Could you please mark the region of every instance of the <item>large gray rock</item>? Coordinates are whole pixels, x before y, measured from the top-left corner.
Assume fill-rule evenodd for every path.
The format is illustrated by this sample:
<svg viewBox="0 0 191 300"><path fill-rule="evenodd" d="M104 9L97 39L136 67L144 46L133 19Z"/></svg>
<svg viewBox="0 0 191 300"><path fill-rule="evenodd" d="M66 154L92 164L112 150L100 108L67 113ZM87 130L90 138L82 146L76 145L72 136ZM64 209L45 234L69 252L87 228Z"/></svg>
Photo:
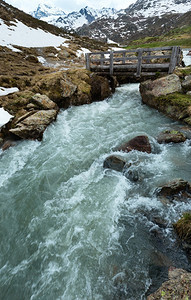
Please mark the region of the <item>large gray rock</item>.
<svg viewBox="0 0 191 300"><path fill-rule="evenodd" d="M26 139L36 139L41 140L43 135L44 131L51 122L56 119L57 114L57 110L41 110L27 117L16 124L15 128L8 130L21 138Z"/></svg>
<svg viewBox="0 0 191 300"><path fill-rule="evenodd" d="M181 84L180 80L178 76L174 74L173 74L154 80L155 81L150 80L143 82L140 85L140 90L143 101L143 102L147 102L148 100L147 98L151 99L162 96L162 95L166 95L177 92L181 92L182 90Z"/></svg>

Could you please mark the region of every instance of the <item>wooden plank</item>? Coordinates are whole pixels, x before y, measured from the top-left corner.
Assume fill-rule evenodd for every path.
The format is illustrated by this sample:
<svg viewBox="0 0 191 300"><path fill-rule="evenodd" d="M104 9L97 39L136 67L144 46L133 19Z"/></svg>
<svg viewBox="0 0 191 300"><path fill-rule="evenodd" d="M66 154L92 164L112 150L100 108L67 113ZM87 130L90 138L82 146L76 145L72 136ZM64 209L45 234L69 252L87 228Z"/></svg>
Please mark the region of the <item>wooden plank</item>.
<svg viewBox="0 0 191 300"><path fill-rule="evenodd" d="M173 46L171 56L169 68L168 74L172 74L177 64L178 51L178 47L177 46Z"/></svg>
<svg viewBox="0 0 191 300"><path fill-rule="evenodd" d="M148 60L152 59L155 59L162 58L166 59L171 57L171 54L167 55L157 55L143 56L142 59L150 59Z"/></svg>
<svg viewBox="0 0 191 300"><path fill-rule="evenodd" d="M110 54L110 76L114 75L113 74L113 51L111 51Z"/></svg>
<svg viewBox="0 0 191 300"><path fill-rule="evenodd" d="M104 58L104 53L101 53L100 63L101 67L104 65L104 60L105 56Z"/></svg>
<svg viewBox="0 0 191 300"><path fill-rule="evenodd" d="M169 63L166 63L162 64L142 64L142 69L154 69L158 70L159 69L163 69L168 70L169 68ZM124 65L121 64L117 65L113 65L113 69L116 70L122 69L123 70L128 70L132 69L137 70L137 64L126 64ZM110 68L110 64L107 65L102 66L95 66L97 65L91 66L91 70L109 70Z"/></svg>
<svg viewBox="0 0 191 300"><path fill-rule="evenodd" d="M90 53L85 53L86 69L89 70L90 70Z"/></svg>
<svg viewBox="0 0 191 300"><path fill-rule="evenodd" d="M139 77L141 73L142 59L142 55L143 51L142 50L138 50L138 59L137 68L137 72L136 76Z"/></svg>

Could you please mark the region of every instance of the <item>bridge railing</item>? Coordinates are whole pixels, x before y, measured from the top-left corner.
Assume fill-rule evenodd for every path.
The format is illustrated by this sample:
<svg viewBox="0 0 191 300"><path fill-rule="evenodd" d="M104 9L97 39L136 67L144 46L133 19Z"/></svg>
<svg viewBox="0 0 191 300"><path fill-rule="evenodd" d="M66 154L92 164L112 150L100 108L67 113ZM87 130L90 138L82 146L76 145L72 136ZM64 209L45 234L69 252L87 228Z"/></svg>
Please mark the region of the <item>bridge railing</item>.
<svg viewBox="0 0 191 300"><path fill-rule="evenodd" d="M120 72L138 77L142 75L156 74L157 71L163 71L171 74L179 63L180 62L181 50L179 46L174 46L172 47L166 47L148 48L129 50L112 51L102 52L96 52L86 53L86 69L95 72L102 73L106 73L111 75L116 74Z"/></svg>

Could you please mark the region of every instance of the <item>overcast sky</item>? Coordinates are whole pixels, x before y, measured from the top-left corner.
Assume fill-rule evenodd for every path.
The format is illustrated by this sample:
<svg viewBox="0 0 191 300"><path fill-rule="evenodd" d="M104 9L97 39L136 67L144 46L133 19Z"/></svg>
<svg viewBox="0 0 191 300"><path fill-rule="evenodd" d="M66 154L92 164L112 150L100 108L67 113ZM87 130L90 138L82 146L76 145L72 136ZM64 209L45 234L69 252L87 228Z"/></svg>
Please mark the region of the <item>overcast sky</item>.
<svg viewBox="0 0 191 300"><path fill-rule="evenodd" d="M135 0L84 0L71 0L73 1L67 0L30 0L6 0L4 1L26 12L28 12L32 11L36 9L39 3L42 3L61 8L66 12L77 11L82 8L86 6L99 9L103 7L109 7L118 9L118 10L122 8L127 8L131 3L135 3L137 1Z"/></svg>

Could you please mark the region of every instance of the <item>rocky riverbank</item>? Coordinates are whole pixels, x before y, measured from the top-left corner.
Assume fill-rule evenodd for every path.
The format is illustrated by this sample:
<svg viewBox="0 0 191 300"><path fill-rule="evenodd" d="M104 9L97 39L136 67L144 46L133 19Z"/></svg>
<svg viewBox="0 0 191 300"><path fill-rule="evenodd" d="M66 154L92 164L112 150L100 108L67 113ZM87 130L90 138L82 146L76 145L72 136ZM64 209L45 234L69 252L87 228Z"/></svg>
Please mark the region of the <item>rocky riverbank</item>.
<svg viewBox="0 0 191 300"><path fill-rule="evenodd" d="M7 88L15 86L20 90L0 98L0 106L6 111L13 116L8 123L1 127L0 134L0 145L6 150L7 140L28 139L36 139L41 140L44 131L51 122L55 120L60 108L67 108L72 105L81 105L105 99L115 90L116 82L113 78L109 79L92 74L80 65L80 60L76 61L75 66L71 65L69 69L63 67L61 62L58 68L43 67L37 58L37 54L34 50L30 53L26 54L17 53L12 55L11 51L7 50L4 54L6 58L7 70L3 67L0 79L0 86ZM47 48L43 50L46 54L46 59L51 53L52 49ZM72 58L73 52L66 55L72 57L67 61L67 65ZM61 52L65 53L63 48ZM5 146L2 145L6 142Z"/></svg>
<svg viewBox="0 0 191 300"><path fill-rule="evenodd" d="M150 80L140 83L140 92L142 97L142 101L149 106L156 109L173 119L185 123L189 126L191 126L191 66L183 68L177 68L173 74L154 80ZM163 283L161 287L154 293L147 297L148 300L155 299L190 299L191 295L191 273L186 272L185 270L170 268L168 275L169 280ZM190 184L183 180L176 180L158 189L156 192L157 196L163 203L167 205L176 201L190 201L191 195ZM190 227L191 229L191 221L190 212L185 212L181 219L173 226L181 245L188 255L188 260L190 260L191 238ZM184 142L186 139L185 135L181 132L176 132L173 130L163 131L157 139L159 143L171 143Z"/></svg>
<svg viewBox="0 0 191 300"><path fill-rule="evenodd" d="M150 80L140 83L140 91L142 98L142 102L154 108L163 113L171 118L176 120L181 121L191 126L191 67L186 67L184 68L177 68L173 74L154 80L155 81Z"/></svg>

